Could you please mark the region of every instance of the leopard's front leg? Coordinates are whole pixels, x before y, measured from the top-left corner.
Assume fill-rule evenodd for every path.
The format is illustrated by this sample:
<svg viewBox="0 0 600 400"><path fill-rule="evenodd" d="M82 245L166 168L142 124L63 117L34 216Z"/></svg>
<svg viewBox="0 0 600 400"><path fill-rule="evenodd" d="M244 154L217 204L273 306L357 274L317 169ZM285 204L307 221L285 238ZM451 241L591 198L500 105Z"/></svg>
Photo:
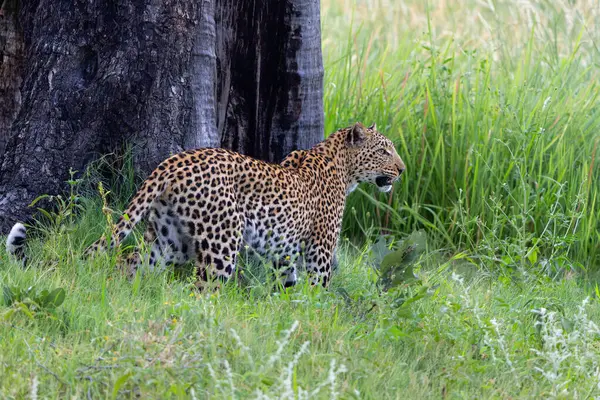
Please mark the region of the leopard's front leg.
<svg viewBox="0 0 600 400"><path fill-rule="evenodd" d="M304 254L304 259L311 284L314 285L321 283L324 287L328 287L331 277L334 265L337 261L335 254L336 247L337 247L341 230L344 203L337 203L332 199L326 199L324 206L320 207L321 211L313 222L312 230ZM335 192L330 192L330 196L335 197Z"/></svg>
<svg viewBox="0 0 600 400"><path fill-rule="evenodd" d="M329 229L320 230L316 228L314 233L308 242L304 257L309 278L312 285L321 284L325 287L328 287L331 278L334 262L336 262L335 252L337 243L337 237L341 228L328 226Z"/></svg>
<svg viewBox="0 0 600 400"><path fill-rule="evenodd" d="M306 267L310 282L312 285L321 284L325 287L328 287L331 277L335 246L329 246L317 243L311 243L308 247L305 256Z"/></svg>

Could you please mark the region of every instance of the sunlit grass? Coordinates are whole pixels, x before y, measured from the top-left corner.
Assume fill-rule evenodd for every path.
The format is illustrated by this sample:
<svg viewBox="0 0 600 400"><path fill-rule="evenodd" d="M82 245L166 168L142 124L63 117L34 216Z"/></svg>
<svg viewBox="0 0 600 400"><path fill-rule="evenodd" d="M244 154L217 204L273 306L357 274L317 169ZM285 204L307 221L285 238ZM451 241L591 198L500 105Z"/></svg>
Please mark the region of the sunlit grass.
<svg viewBox="0 0 600 400"><path fill-rule="evenodd" d="M24 271L18 263L4 263L0 275L3 285L44 289L65 288L67 300L55 311L37 311L30 315L13 306L0 308L0 363L2 367L1 398L49 397L186 398L346 398L373 399L459 397L520 397L535 398L559 395L598 394L598 327L593 323L600 315L597 299L585 300L587 293L573 280L552 281L545 277L512 281L470 271L468 264L452 263L441 270L431 262L418 262L416 271L429 291L409 307L398 307L410 287L386 292L379 291L368 252L341 252L341 265L329 291L308 287L304 278L300 286L282 293L271 293L258 277L261 273L258 266L246 270L244 284L233 282L215 293L196 293L187 279L167 273L138 276L131 282L114 270L114 258L110 255L83 262L76 248L86 226L99 223L91 214L74 226L74 231L57 234L51 243L32 243L33 266Z"/></svg>
<svg viewBox="0 0 600 400"><path fill-rule="evenodd" d="M565 255L580 267L595 269L598 261L596 202L599 185L596 157L599 124L597 65L600 54L596 46L598 6L593 2L577 2L575 7L562 2L486 2L464 1L429 2L360 2L354 9L349 1L324 2L324 44L326 64L325 100L327 132L357 120L377 124L380 130L395 140L408 169L403 181L390 200L378 197L393 208L372 213L372 204L360 193L353 196L348 204L358 212L346 218L346 234L361 236L361 226L383 226L402 235L422 227L438 240L439 246L453 252L466 249L482 258L486 267L523 267L534 252L540 261Z"/></svg>

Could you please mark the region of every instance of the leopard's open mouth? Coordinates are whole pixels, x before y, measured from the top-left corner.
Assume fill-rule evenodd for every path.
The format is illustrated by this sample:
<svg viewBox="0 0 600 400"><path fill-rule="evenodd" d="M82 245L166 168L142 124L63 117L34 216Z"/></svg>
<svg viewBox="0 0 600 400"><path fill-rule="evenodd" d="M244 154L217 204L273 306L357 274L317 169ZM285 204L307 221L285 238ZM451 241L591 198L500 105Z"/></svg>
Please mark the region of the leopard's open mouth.
<svg viewBox="0 0 600 400"><path fill-rule="evenodd" d="M393 180L391 177L387 176L378 176L375 181L377 186L381 188L388 186L391 186L393 182Z"/></svg>

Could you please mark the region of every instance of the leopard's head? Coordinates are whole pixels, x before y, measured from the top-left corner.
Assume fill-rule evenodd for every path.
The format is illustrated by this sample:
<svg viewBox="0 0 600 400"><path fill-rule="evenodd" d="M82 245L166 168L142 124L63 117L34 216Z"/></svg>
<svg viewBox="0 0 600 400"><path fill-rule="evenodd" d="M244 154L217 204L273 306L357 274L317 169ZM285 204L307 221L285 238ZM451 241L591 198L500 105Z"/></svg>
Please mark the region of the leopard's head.
<svg viewBox="0 0 600 400"><path fill-rule="evenodd" d="M366 182L374 184L383 192L389 192L392 188L392 184L398 179L405 169L405 165L396 150L392 142L382 134L378 132L375 125L366 127L360 123L357 123L343 131L345 135L344 141L347 157L347 163L348 183L347 188L348 192L354 189L359 183Z"/></svg>

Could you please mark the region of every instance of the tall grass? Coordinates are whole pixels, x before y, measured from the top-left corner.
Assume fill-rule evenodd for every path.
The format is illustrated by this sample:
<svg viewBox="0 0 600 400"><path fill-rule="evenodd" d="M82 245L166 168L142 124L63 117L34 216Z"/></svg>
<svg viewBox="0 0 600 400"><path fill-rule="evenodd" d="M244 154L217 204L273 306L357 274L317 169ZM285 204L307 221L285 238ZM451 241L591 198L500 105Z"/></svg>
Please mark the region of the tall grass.
<svg viewBox="0 0 600 400"><path fill-rule="evenodd" d="M598 80L600 7L596 1L478 1L462 0L433 2L407 1L383 1L359 2L331 0L324 3L323 32L326 70L325 105L327 132L356 120L377 123L379 129L395 141L408 171L391 199L378 195L380 213L369 212L373 205L363 191L353 195L349 202L350 213L346 216L346 235L362 235L365 226L381 227L401 234L424 228L440 247L452 253L463 249L478 257L486 267L523 267L561 259L563 263L597 270L599 253L597 197L600 186L596 156L600 118Z"/></svg>

